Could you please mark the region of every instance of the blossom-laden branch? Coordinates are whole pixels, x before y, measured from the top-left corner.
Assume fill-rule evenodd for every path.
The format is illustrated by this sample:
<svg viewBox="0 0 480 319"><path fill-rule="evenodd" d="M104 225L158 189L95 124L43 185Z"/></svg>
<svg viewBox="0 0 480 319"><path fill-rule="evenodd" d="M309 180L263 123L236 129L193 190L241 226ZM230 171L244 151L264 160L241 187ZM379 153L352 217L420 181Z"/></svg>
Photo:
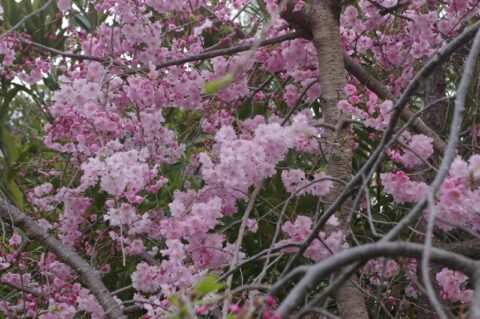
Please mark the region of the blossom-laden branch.
<svg viewBox="0 0 480 319"><path fill-rule="evenodd" d="M361 65L348 55L344 53L344 60L346 70L364 84L381 98L396 101L397 99L384 85L366 70ZM226 56L250 50L254 44L241 44L228 48L210 50L194 55L165 62L156 66L157 69L180 65L187 63L200 61L221 56ZM97 56L72 53L61 51L27 39L19 39L23 42L37 48L51 53L51 54L82 61L84 60L95 61L102 63L109 63L110 59ZM442 153L445 148L445 142L429 127L420 119L418 118L413 121L411 125L414 130L419 133L424 134L433 138L433 145L438 152ZM290 33L273 38L260 41L258 45L260 47L277 44L282 42L304 37L305 32L296 32ZM402 120L409 121L414 115L410 109L406 108L401 113ZM118 61L113 61L113 65L119 67L124 67L126 66ZM314 82L312 82L304 91L303 95ZM136 72L138 71L132 70L128 72ZM144 69L142 72L149 71Z"/></svg>
<svg viewBox="0 0 480 319"><path fill-rule="evenodd" d="M405 91L397 102L395 108L396 114L395 118L398 118L402 108L405 108L409 96L411 96L420 82L420 80L429 75L431 71L452 54L475 36L479 28L480 22L466 30L454 40L437 53L438 55L431 59L417 74L407 87ZM420 200L407 216L381 239L381 242L386 242L397 237L400 232L408 225L417 219L418 215L427 204L427 196ZM455 141L452 145L445 150L449 152L450 162L443 167L443 172L437 174L439 182L438 186L429 194L432 196L440 184L447 172L454 155L455 145ZM335 283L337 287L350 276L352 275L354 270L362 263L358 261L352 265L341 275L341 279ZM393 117L389 125L390 131L393 131L395 121ZM454 123L458 129L454 130L454 136L458 137L460 125ZM303 244L308 247L310 237ZM476 307L472 307L472 319L475 312ZM371 172L377 167L374 162ZM291 309L287 302L285 309ZM414 121L416 117L411 117L410 122ZM323 221L331 215L327 214ZM428 269L424 275L428 277ZM474 280L475 284L478 280L475 276ZM399 138L396 134L393 139ZM428 250L433 249L427 245ZM461 86L465 91L465 85ZM307 280L304 282L311 282L311 280ZM470 67L470 72L474 68ZM361 170L367 166L368 162ZM354 176L351 182L355 180ZM433 293L431 290L429 296ZM312 233L314 235L315 229ZM378 149L382 152L381 148Z"/></svg>
<svg viewBox="0 0 480 319"><path fill-rule="evenodd" d="M256 45L258 47L263 47L276 44L298 38L302 36L302 33L298 32L292 32L274 38L262 40L257 43L248 43L237 45L232 47L213 50L207 50L198 54L168 61L161 63L155 66L157 70L173 66L177 66L191 62L195 62L222 56L228 56L247 51ZM20 41L42 50L49 52L54 55L80 60L86 60L95 61L108 64L111 59L98 56L79 54L66 52L37 43L27 39L20 39ZM114 65L120 67L126 66L118 61L114 61ZM147 69L138 70L134 69L130 72L144 72L149 70Z"/></svg>
<svg viewBox="0 0 480 319"><path fill-rule="evenodd" d="M25 232L29 239L37 241L77 272L83 282L97 298L103 309L109 318L114 319L119 319L126 318L121 310L119 305L113 298L110 292L92 267L73 250L56 239L46 230L37 224L34 220L5 199L0 202L0 218L7 223L11 223Z"/></svg>
<svg viewBox="0 0 480 319"><path fill-rule="evenodd" d="M351 74L359 81L383 99L390 100L396 103L397 98L378 80L366 70L357 62L345 53L344 58L346 70ZM440 153L444 152L446 145L442 138L419 118L417 118L411 123L411 127L417 132L433 138L433 145L436 151ZM404 108L401 114L402 120L406 122L414 117L414 113L408 108Z"/></svg>

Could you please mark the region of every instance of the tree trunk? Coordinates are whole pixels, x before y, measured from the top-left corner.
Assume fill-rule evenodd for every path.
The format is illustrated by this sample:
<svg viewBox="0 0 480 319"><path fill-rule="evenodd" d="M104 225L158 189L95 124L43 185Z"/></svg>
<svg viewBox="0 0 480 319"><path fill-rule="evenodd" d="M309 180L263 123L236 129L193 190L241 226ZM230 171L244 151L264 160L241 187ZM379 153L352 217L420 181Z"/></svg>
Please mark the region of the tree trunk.
<svg viewBox="0 0 480 319"><path fill-rule="evenodd" d="M430 76L425 81L424 104L425 108L441 98L445 97L446 86L444 66L440 66L433 71ZM438 136L442 136L443 127L446 119L447 107L446 103L440 103L422 113L421 117L425 124L432 128ZM435 312L429 301L428 297L424 293L418 297L418 303L419 307L417 312L417 316L426 319L431 318L433 319L437 317ZM417 171L419 180L429 184L435 179L436 172L428 168L429 167L423 164L418 166ZM426 221L422 219L418 225L418 231L425 234L426 225ZM431 278L435 278L435 273L440 271L442 269L437 265L432 265L432 274ZM417 264L417 272L419 280L422 283L421 268L420 263ZM438 153L434 153L432 158L436 163L439 159ZM423 242L423 238L420 238L419 242ZM438 288L435 281L432 283Z"/></svg>
<svg viewBox="0 0 480 319"><path fill-rule="evenodd" d="M325 122L333 124L342 123L344 118L337 106L338 100L343 98L343 92L346 82L346 78L343 57L343 50L340 37L338 16L334 9L327 0L317 0L311 2L310 19L310 28L313 38L313 42L317 52L319 67L319 78L322 89L322 111ZM352 151L348 143L351 128L347 125L342 125L337 132L331 132L326 138L328 143L327 147L327 175L347 181L351 179L352 159ZM356 286L358 282L357 277L353 277L339 288L336 295L336 301L341 317L347 319L368 319L368 313L364 298ZM346 201L343 208L335 214L345 226L343 230L348 231L347 222L351 201ZM334 187L326 198L327 202L332 202L343 190L343 185L334 182Z"/></svg>

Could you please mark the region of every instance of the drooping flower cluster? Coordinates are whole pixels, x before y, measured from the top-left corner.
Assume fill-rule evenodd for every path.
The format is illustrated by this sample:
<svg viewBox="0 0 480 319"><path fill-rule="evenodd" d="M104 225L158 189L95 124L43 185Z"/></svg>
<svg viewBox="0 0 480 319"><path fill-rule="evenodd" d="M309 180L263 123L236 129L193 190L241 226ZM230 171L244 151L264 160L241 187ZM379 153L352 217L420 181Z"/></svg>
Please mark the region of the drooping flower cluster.
<svg viewBox="0 0 480 319"><path fill-rule="evenodd" d="M428 159L434 152L432 143L433 139L424 135L420 134L411 136L407 143L407 147L403 154L398 156L398 160L407 168L411 168L428 160Z"/></svg>
<svg viewBox="0 0 480 319"><path fill-rule="evenodd" d="M138 150L121 151L124 145L117 143L113 146L117 149L110 155L105 153L105 159L100 159L99 157L91 158L82 165L83 174L78 190L83 191L89 187L93 186L99 181L102 189L116 198L120 198L124 197L130 202L138 202L144 199L137 196L138 192L145 190L155 192L166 183L166 179L158 176L158 166L151 167L147 162L149 153L146 149Z"/></svg>
<svg viewBox="0 0 480 319"><path fill-rule="evenodd" d="M292 118L292 125L282 126L278 122L266 123L259 117L257 122L251 125L243 136L239 137L231 126L223 126L215 136L216 144L214 148L216 157L214 161L207 154L202 153L200 158L203 178L209 186L220 186L228 190L247 192L248 188L271 176L275 173L275 166L285 155L289 148L293 148L313 152L319 152L314 139L320 131L310 125L309 118L304 112Z"/></svg>

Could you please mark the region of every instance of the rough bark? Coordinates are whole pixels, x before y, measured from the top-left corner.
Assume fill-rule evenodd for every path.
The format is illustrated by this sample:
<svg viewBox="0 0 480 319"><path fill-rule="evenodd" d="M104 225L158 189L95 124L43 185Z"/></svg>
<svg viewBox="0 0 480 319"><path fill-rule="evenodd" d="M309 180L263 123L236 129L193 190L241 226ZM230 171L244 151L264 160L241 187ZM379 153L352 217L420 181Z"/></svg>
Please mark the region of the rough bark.
<svg viewBox="0 0 480 319"><path fill-rule="evenodd" d="M445 71L444 67L440 66L433 71L430 77L426 80L425 85L425 94L424 105L430 105L435 101L445 97L446 88ZM443 131L446 118L447 108L446 103L440 103L434 107L424 112L421 117L424 122L430 127L441 137Z"/></svg>
<svg viewBox="0 0 480 319"><path fill-rule="evenodd" d="M326 0L317 0L310 3L311 8L309 14L311 31L314 45L316 49L319 66L319 79L322 89L322 112L326 123L342 123L345 119L338 108L337 103L342 97L346 81L346 77L343 58L343 50L341 43L337 13ZM348 125L340 125L337 131L326 137L328 142L327 151L327 165L326 170L328 175L347 181L351 179L352 151L348 144L350 129ZM364 298L356 285L358 281L356 277L353 277L337 290L336 301L341 317L348 319L368 319L368 313ZM347 201L342 209L335 214L346 226L351 202ZM343 185L337 182L325 200L332 202L343 190Z"/></svg>
<svg viewBox="0 0 480 319"><path fill-rule="evenodd" d="M427 106L444 97L446 88L445 73L443 66L440 66L431 72L430 77L425 80L424 105ZM421 118L427 126L428 125L437 135L441 137L446 117L446 103L441 103L432 108L422 113ZM427 318L436 318L436 315L426 295L420 295L418 299L419 308L417 313L418 317ZM435 171L431 170L424 164L417 166L418 180L422 181L429 184L434 180L436 173ZM418 225L418 230L422 233L424 233L426 228L426 221L422 219ZM432 265L432 275L441 270L441 268L437 265ZM420 263L419 265L418 263L417 272L420 281L424 281L421 277ZM437 162L439 158L438 154L434 154L431 159ZM420 243L423 239L419 239Z"/></svg>

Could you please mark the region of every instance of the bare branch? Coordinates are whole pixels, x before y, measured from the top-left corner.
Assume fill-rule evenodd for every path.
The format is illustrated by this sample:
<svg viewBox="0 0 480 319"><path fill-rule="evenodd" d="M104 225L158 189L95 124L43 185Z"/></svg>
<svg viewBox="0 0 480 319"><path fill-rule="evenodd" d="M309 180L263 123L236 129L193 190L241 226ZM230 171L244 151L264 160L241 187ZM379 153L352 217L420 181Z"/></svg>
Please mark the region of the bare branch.
<svg viewBox="0 0 480 319"><path fill-rule="evenodd" d="M241 223L235 246L235 250L234 252L233 259L230 266L230 271L234 269L237 265L241 247L249 216L254 207L254 204L263 184L260 183L256 186L252 193L243 217ZM223 310L224 317L226 317L227 311L231 301L229 297L225 298ZM232 284L233 276L234 275L230 275L227 279L227 286L226 293L228 297Z"/></svg>
<svg viewBox="0 0 480 319"><path fill-rule="evenodd" d="M477 59L480 54L480 31L477 31L472 47L467 59L459 86L456 95L455 108L450 130L447 146L438 172L428 191L428 200L429 216L426 231L424 251L421 268L427 294L438 315L443 319L447 319L447 315L443 312L441 304L435 294L433 286L430 279L428 266L432 247L432 241L433 233L437 212L435 205L435 200L436 192L440 187L448 173L450 166L454 159L457 153L457 146L461 130L468 88L473 77L474 69ZM474 303L472 306L472 314L478 312L480 315L480 303Z"/></svg>
<svg viewBox="0 0 480 319"><path fill-rule="evenodd" d="M4 38L5 37L9 34L17 29L26 21L37 14L44 10L51 4L52 0L49 0L36 10L25 16L16 24L11 28L0 35L0 39Z"/></svg>
<svg viewBox="0 0 480 319"><path fill-rule="evenodd" d="M310 289L317 286L320 281L330 274L336 272L340 268L355 262L363 262L373 258L382 257L400 257L421 258L423 251L423 245L415 243L401 242L394 243L378 243L359 246L340 252L328 258L317 264L308 267L304 276L300 282L291 290L278 309L278 313L282 318L286 318L304 299L307 295ZM431 257L433 262L459 270L473 278L476 274L478 265L475 261L458 254L435 248L433 247ZM270 293L273 295L281 288L285 285L286 281L284 278L273 285Z"/></svg>

